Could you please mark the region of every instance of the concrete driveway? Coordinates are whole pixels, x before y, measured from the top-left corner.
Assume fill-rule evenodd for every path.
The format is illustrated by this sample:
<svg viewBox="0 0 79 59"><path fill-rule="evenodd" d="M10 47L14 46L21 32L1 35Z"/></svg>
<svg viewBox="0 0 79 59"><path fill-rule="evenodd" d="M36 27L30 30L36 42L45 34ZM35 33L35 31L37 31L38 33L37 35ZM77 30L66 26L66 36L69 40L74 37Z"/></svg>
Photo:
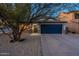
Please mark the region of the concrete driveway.
<svg viewBox="0 0 79 59"><path fill-rule="evenodd" d="M62 34L64 35L60 34L42 34L41 37L41 42L42 46L41 44L42 48L42 54L45 56L79 56L79 35L77 34L66 34L68 35Z"/></svg>

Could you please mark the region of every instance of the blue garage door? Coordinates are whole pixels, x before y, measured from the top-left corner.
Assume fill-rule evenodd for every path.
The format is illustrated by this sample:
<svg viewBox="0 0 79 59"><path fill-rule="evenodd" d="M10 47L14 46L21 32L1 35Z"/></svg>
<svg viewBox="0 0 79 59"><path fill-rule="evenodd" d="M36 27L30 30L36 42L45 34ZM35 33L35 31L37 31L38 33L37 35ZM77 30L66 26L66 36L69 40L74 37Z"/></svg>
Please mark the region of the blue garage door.
<svg viewBox="0 0 79 59"><path fill-rule="evenodd" d="M61 34L62 32L62 24L42 24L41 27L41 33L44 34Z"/></svg>

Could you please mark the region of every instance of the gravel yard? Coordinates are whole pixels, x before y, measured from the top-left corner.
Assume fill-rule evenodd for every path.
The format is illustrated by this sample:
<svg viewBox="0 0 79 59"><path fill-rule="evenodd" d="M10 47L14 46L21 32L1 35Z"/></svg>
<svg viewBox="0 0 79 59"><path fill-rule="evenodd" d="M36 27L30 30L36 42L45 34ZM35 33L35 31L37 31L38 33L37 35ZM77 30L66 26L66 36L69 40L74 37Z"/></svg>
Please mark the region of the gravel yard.
<svg viewBox="0 0 79 59"><path fill-rule="evenodd" d="M5 56L38 56L39 55L40 57L41 53L41 52L40 48L41 50L40 43L40 37L38 36L32 36L25 34L23 34L23 37L27 39L23 42L19 42L11 43L8 41L12 40L8 38L8 36L1 34L0 35L0 55Z"/></svg>

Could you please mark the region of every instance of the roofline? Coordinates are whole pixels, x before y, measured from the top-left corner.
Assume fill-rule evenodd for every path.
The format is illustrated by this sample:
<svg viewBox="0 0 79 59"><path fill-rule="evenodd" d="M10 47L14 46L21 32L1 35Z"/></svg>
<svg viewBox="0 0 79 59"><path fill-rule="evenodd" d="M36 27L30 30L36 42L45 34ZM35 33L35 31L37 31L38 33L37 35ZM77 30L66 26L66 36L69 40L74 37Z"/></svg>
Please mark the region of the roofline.
<svg viewBox="0 0 79 59"><path fill-rule="evenodd" d="M53 21L51 22L29 22L32 23L68 23L65 21ZM25 23L29 23L27 22L21 22L22 24Z"/></svg>
<svg viewBox="0 0 79 59"><path fill-rule="evenodd" d="M75 11L64 12L62 12L67 14L68 12L68 14L74 12L79 12L79 10L75 10Z"/></svg>
<svg viewBox="0 0 79 59"><path fill-rule="evenodd" d="M68 23L65 21L53 21L51 22L31 22L34 23Z"/></svg>

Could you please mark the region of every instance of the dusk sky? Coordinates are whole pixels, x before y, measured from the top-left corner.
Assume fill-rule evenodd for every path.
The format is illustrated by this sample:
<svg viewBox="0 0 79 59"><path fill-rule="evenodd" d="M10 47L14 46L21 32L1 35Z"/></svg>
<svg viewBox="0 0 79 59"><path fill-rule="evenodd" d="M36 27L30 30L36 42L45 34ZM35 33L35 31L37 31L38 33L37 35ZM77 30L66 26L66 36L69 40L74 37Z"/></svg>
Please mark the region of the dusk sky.
<svg viewBox="0 0 79 59"><path fill-rule="evenodd" d="M79 3L65 3L65 5L64 3L65 7L61 7L61 9L57 14L56 12L57 16L60 12L67 12L74 11L78 11L79 9ZM68 8L67 9L67 7L68 7ZM70 8L70 9L69 10L69 8Z"/></svg>
<svg viewBox="0 0 79 59"><path fill-rule="evenodd" d="M59 6L53 11L51 16L58 16L60 14L58 13L64 12L77 11L79 10L79 3L61 3L64 5ZM53 9L53 6L50 7Z"/></svg>
<svg viewBox="0 0 79 59"><path fill-rule="evenodd" d="M58 4L62 4L55 7L54 3L49 3L49 6L47 8L51 8L53 11L52 11L50 16L55 17L58 16L58 14L62 12L76 11L76 10L79 10L79 3L58 3ZM32 13L34 13L34 10L36 12L36 10L40 7L36 6L36 5L32 4L32 8L33 8L33 10L32 10L33 12ZM56 3L57 4L57 3ZM41 4L40 4L41 5ZM34 9L35 8L35 9Z"/></svg>

